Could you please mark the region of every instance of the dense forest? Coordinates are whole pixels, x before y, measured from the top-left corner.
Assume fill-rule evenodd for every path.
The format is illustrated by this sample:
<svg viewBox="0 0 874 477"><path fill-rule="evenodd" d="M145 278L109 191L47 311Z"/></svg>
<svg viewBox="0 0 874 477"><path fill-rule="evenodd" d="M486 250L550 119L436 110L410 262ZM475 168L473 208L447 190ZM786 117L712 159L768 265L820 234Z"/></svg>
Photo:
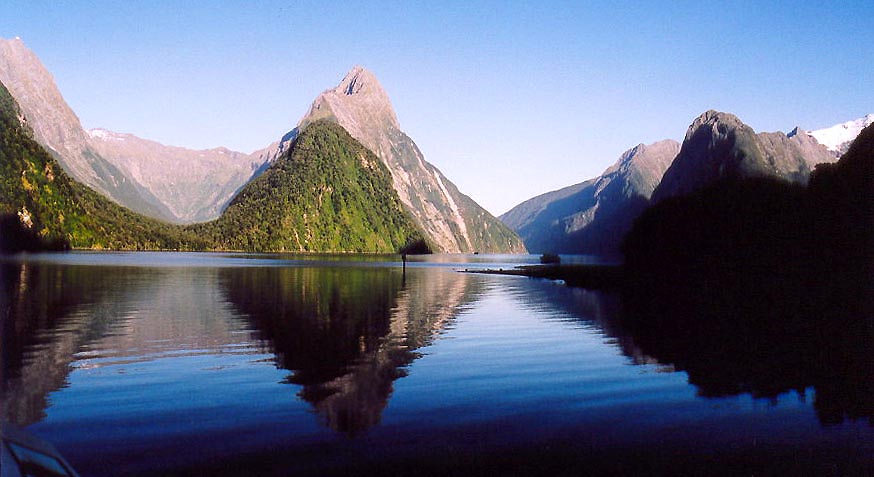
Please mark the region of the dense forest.
<svg viewBox="0 0 874 477"><path fill-rule="evenodd" d="M422 235L405 211L392 185L392 179L385 165L371 152L354 139L340 126L326 119L310 123L294 141L287 155L282 156L263 174L245 186L229 205L220 218L212 222L190 226L190 230L213 241L219 249L255 251L275 251L396 252L409 243L421 241Z"/></svg>

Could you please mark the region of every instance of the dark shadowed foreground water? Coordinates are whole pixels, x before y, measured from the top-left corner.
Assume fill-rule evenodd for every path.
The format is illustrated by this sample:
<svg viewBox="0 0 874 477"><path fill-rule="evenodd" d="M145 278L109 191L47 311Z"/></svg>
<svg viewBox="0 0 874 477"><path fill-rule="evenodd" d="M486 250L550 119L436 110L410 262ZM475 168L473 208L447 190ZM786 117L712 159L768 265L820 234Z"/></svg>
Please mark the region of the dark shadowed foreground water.
<svg viewBox="0 0 874 477"><path fill-rule="evenodd" d="M870 474L874 469L874 397L868 393L872 366L870 342L852 343L853 375L806 379L804 367L772 355L805 354L805 349L745 357L742 346L699 343L685 336L635 336L623 330L619 298L521 277L462 274L456 270L473 267L509 267L536 257L434 257L402 267L390 257L303 257L263 255L74 253L0 259L0 315L2 319L1 416L54 443L83 476L190 475L455 474L689 474ZM843 343L836 343L834 353L844 355ZM791 385L779 386L789 373ZM661 362L646 353L653 348Z"/></svg>

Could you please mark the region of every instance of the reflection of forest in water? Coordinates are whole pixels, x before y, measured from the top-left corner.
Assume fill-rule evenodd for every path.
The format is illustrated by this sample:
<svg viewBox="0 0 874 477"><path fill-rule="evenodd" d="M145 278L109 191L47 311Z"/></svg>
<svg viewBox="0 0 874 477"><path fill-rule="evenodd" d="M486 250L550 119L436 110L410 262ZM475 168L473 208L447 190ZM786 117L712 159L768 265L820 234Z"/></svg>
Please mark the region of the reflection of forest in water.
<svg viewBox="0 0 874 477"><path fill-rule="evenodd" d="M261 338L269 343L280 367L293 371L287 381L303 386L299 396L313 405L329 427L340 432L354 434L377 424L390 396L394 380L406 375L405 367L418 357L416 349L427 345L465 305L473 301L477 293L475 277L444 270L411 269L404 275L399 269L381 268L290 268L278 270L261 268L222 269L222 282L231 300L252 323Z"/></svg>
<svg viewBox="0 0 874 477"><path fill-rule="evenodd" d="M352 436L377 424L393 392L393 383L450 322L484 293L485 279L441 268L410 268L405 275L397 268L375 266L186 268L101 267L7 262L0 266L0 403L3 419L27 426L44 418L49 394L67 385L69 373L78 368L97 368L117 363L220 352L255 353L266 350L274 354L277 366L290 371L287 382L301 387L297 396L311 404L327 427ZM548 281L499 279L520 308L598 328L636 364L660 363L669 369L685 370L701 396L722 396L746 393L759 398L774 398L782 393L815 391L814 407L823 424L874 416L874 340L865 295L813 293L799 306L797 293L760 300L743 300L739 290L725 290L703 302L694 295L650 295L643 301L560 286ZM683 316L688 318L666 322L659 316ZM768 318L781 308L779 323Z"/></svg>
<svg viewBox="0 0 874 477"><path fill-rule="evenodd" d="M66 386L69 373L77 368L97 368L108 365L195 354L246 352L267 348L276 355L277 366L292 371L287 382L302 386L299 397L311 403L331 429L352 434L377 424L391 394L393 381L405 375L405 369L417 356L415 349L428 345L438 332L476 295L473 277L444 270L412 269L404 275L400 270L384 267L252 268L163 268L67 266L13 262L0 265L0 308L2 323L0 375L0 402L4 419L26 426L44 418L50 393Z"/></svg>
<svg viewBox="0 0 874 477"><path fill-rule="evenodd" d="M789 293L769 293L767 298L743 296L755 282L736 288L709 289L707 298L702 300L703 292L675 294L660 290L661 294L638 293L631 296L568 288L545 281L534 281L528 286L524 306L539 308L558 308L566 312L568 317L582 324L594 324L636 364L661 364L668 370L685 371L701 397L717 397L745 394L770 400L790 391L809 398L809 390L814 389L813 406L822 425L838 424L847 419L865 419L874 426L874 318L870 314L873 291L870 278L849 277L856 285L851 293L837 293L832 289L808 290L804 298L794 287L788 287Z"/></svg>

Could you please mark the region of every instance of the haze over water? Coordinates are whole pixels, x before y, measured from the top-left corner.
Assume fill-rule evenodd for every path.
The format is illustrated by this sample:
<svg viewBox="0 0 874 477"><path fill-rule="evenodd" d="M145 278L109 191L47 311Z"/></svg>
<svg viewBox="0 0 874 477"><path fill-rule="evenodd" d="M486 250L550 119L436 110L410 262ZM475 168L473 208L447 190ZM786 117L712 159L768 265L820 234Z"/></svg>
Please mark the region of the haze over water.
<svg viewBox="0 0 874 477"><path fill-rule="evenodd" d="M755 386L761 376L730 375L721 380L719 370L737 371L732 354L717 355L719 362L696 363L690 351L677 363L647 355L656 337L624 332L620 297L527 278L457 273L464 268L507 267L536 258L438 256L407 264L406 273L392 257L354 257L136 253L76 253L3 258L0 264L0 310L2 321L1 416L54 443L83 476L165 475L366 474L404 470L426 473L460 469L517 473L644 472L770 473L813 470L828 474L866 473L874 469L873 397L854 395L851 387L828 387L830 396L817 393L820 382L765 392ZM706 380L692 378L679 368L711 371ZM755 367L765 374L776 365L763 358ZM842 407L841 397L854 396L853 407ZM738 379L752 385L727 392Z"/></svg>

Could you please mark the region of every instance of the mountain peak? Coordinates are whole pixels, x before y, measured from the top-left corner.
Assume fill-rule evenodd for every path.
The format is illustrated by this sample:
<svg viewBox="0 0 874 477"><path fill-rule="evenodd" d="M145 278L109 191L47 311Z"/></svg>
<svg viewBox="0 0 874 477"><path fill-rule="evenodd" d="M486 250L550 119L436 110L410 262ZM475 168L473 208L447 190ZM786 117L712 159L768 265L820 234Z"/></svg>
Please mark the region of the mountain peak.
<svg viewBox="0 0 874 477"><path fill-rule="evenodd" d="M372 93L385 95L385 92L374 74L360 65L356 65L349 71L334 91L346 95L365 94Z"/></svg>
<svg viewBox="0 0 874 477"><path fill-rule="evenodd" d="M722 112L714 110L708 110L695 119L691 124L688 129L686 137L688 139L692 135L700 128L704 126L708 126L712 129L717 129L721 130L730 129L746 126L737 116L730 113Z"/></svg>
<svg viewBox="0 0 874 477"><path fill-rule="evenodd" d="M397 118L387 94L373 73L361 66L356 65L346 74L337 87L327 90L318 96L305 116L298 125L298 130L302 130L306 125L319 119L332 118L366 146L378 154L384 153L373 142L374 137L385 125L400 130Z"/></svg>

